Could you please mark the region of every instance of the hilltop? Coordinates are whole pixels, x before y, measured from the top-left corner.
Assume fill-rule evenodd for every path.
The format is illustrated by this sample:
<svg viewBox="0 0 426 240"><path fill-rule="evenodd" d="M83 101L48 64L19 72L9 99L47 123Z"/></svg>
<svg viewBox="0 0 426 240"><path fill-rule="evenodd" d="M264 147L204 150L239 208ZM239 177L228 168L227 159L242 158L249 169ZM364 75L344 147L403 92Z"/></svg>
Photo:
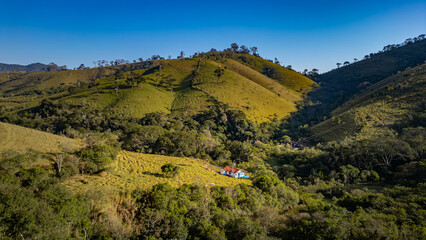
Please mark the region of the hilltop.
<svg viewBox="0 0 426 240"><path fill-rule="evenodd" d="M330 117L331 112L362 91L367 87L408 68L417 66L423 64L426 59L426 39L410 42L401 46L392 48L386 47L381 51L367 55L361 60L351 63L316 76L315 80L319 85L319 87L308 93L306 107L296 113L292 120L293 124L300 124L296 126L307 124L311 125L321 122L325 118Z"/></svg>
<svg viewBox="0 0 426 240"><path fill-rule="evenodd" d="M10 64L0 63L0 73L7 72L38 72L45 71L45 70L48 66L48 65L40 63L34 63L27 65Z"/></svg>
<svg viewBox="0 0 426 240"><path fill-rule="evenodd" d="M341 140L358 132L363 128L380 127L390 127L396 129L401 129L405 127L425 127L426 117L424 112L425 106L424 98L426 94L426 64L409 69L382 80L368 87L363 91L332 112L332 117L311 128L313 135L326 141L335 140Z"/></svg>
<svg viewBox="0 0 426 240"><path fill-rule="evenodd" d="M46 97L59 101L69 101L75 103L85 102L94 106L100 110L109 110L139 118L148 113L155 112L186 114L192 115L205 110L210 106L227 105L234 109L243 111L249 119L258 122L264 122L276 118L281 119L296 111L296 104L302 100L303 96L315 86L314 82L299 73L253 55L233 52L230 58L214 56L200 56L188 59L160 60L154 60L138 63L81 70L46 72L40 73L18 73L0 74L0 91L3 95L0 104L11 110L18 106L22 109L35 107Z"/></svg>

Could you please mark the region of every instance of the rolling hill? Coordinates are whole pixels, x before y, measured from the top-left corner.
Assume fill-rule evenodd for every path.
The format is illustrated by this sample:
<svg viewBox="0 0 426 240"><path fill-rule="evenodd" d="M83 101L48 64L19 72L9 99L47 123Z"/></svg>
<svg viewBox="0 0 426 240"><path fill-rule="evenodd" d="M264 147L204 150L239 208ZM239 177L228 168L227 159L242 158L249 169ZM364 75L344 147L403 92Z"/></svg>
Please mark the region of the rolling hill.
<svg viewBox="0 0 426 240"><path fill-rule="evenodd" d="M327 141L336 140L341 140L358 132L363 128L370 127L388 127L396 129L400 129L404 127L417 127L415 126L425 127L426 117L424 110L426 109L425 103L426 89L426 64L417 67L408 69L385 79L374 84L355 96L337 109L333 111L331 118L316 125L311 128L312 135Z"/></svg>
<svg viewBox="0 0 426 240"><path fill-rule="evenodd" d="M20 71L29 72L40 72L45 70L42 70L46 68L49 66L44 64L38 63L34 63L27 65L10 64L0 63L0 73L7 72L22 72Z"/></svg>
<svg viewBox="0 0 426 240"><path fill-rule="evenodd" d="M319 75L316 80L320 86L307 94L311 104L295 114L293 124L297 124L296 128L301 125L307 124L311 125L323 121L324 117L329 117L331 112L367 87L408 68L424 64L426 57L426 40L422 40L396 48L369 55L364 59Z"/></svg>
<svg viewBox="0 0 426 240"><path fill-rule="evenodd" d="M400 71L404 71L408 67L414 67L418 65L423 64L426 59L426 40L408 44L402 47L396 48L389 51L380 52L372 55L366 59L351 64L320 75L319 77L319 81L322 87L315 94L321 98L325 103L330 104L334 108L348 100L355 94L364 89L363 86L368 86L368 84L374 84ZM322 91L332 95L331 96L321 95Z"/></svg>
<svg viewBox="0 0 426 240"><path fill-rule="evenodd" d="M55 153L60 152L62 147L68 147L72 149L77 149L81 144L80 142L72 139L48 133L27 128L15 125L0 122L0 152L3 151L12 150L18 152L24 152L30 149L37 152L46 153Z"/></svg>
<svg viewBox="0 0 426 240"><path fill-rule="evenodd" d="M59 101L66 101L78 103L84 102L92 105L101 110L109 110L139 118L150 112L159 112L186 114L195 114L207 109L210 105L224 104L244 112L251 121L264 122L274 118L283 118L296 110L296 103L315 85L313 81L296 72L256 56L245 54L237 54L237 60L222 58L215 60L207 58L197 58L178 60L157 60L139 63L98 68L81 70L35 73L18 73L0 74L0 92L3 96L0 100L0 104L9 109L26 109L37 106L43 98L49 98ZM140 76L145 80L134 86L130 87L126 82L131 74ZM214 72L218 69L223 69L223 74L218 78Z"/></svg>

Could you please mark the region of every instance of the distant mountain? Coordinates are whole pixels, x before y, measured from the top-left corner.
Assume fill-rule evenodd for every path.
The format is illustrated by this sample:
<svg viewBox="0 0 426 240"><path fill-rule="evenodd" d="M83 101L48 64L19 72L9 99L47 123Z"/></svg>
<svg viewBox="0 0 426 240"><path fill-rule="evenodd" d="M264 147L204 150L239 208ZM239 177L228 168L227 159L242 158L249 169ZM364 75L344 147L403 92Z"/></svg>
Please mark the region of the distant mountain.
<svg viewBox="0 0 426 240"><path fill-rule="evenodd" d="M23 72L21 71L30 72L39 72L43 71L43 69L48 67L48 65L40 63L34 63L27 65L10 64L0 63L0 73L5 72Z"/></svg>

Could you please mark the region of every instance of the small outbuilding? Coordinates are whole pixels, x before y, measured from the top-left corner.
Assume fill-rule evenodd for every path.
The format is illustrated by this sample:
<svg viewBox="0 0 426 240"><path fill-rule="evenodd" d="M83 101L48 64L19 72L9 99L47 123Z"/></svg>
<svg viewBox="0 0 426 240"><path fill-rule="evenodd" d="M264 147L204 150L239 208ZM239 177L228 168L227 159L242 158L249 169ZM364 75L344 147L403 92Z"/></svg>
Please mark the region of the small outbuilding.
<svg viewBox="0 0 426 240"><path fill-rule="evenodd" d="M229 166L226 166L220 173L220 174L228 176L235 178L248 178L249 176L250 175L246 174L247 172L247 171L233 167Z"/></svg>

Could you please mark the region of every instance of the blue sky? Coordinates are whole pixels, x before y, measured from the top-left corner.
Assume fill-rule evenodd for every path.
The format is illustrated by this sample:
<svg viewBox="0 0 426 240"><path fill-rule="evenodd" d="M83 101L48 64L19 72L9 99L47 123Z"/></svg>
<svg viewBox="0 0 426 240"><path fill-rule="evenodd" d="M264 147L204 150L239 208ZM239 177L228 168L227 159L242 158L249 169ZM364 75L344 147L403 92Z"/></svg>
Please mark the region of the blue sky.
<svg viewBox="0 0 426 240"><path fill-rule="evenodd" d="M403 42L406 38L413 37L426 32L426 2L417 0L357 1L330 1L324 0L308 1L149 1L7 1L0 0L0 62L7 63L27 64L35 62L49 63L53 61L59 64L74 67L82 63L93 67L92 61L100 59L113 60L119 58L131 60L141 57L145 59L155 54L166 57L170 55L174 57L182 50L188 55L198 51L207 51L211 48L222 49L227 48L234 42L248 46L257 46L261 55L266 58L272 59L276 57L286 65L291 65L297 70L319 68L322 73L335 67L335 63L362 57L366 54L380 50L384 45Z"/></svg>

